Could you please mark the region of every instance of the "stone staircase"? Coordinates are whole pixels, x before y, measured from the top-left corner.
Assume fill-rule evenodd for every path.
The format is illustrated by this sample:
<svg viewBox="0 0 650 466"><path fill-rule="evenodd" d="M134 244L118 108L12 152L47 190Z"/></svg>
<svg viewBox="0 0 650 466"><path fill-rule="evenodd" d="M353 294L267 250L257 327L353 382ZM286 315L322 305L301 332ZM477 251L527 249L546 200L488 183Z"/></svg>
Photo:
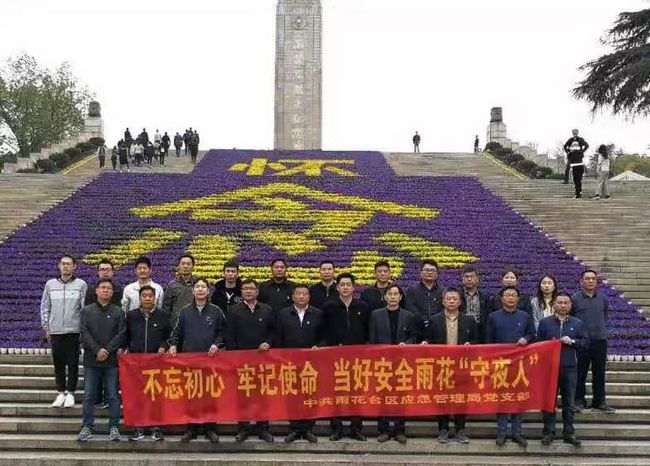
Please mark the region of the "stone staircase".
<svg viewBox="0 0 650 466"><path fill-rule="evenodd" d="M541 446L541 417L539 413L525 413L524 434L531 441L525 450L509 442L502 448L495 446L495 416L473 416L467 421L472 440L468 446L452 442L444 446L436 442L437 426L434 419L427 417L407 420L408 445L402 446L392 441L385 444L376 443L376 423L371 420L365 421L365 430L370 437L367 443L345 440L336 443L328 440L328 422L318 421L316 431L320 441L314 445L301 441L288 445L281 441L289 428L286 422L272 423L272 433L277 436L275 444L267 444L255 439L239 444L234 442L235 424L220 425L221 445L212 445L201 439L186 445L179 442L180 427L169 428L166 442L154 443L148 440L136 443L125 441L129 431L122 428L124 442L107 442L106 411L98 410L97 433L94 439L84 445L76 441L81 419L81 394L77 396L78 405L69 409L54 409L49 406L54 397L52 368L49 356L0 354L0 465L34 464L61 465L78 464L127 465L137 461L138 465L182 464L203 465L219 463L241 465L255 464L310 465L315 463L336 464L432 464L520 464L650 464L650 364L625 362L609 362L608 379L609 402L619 410L611 415L593 412L576 415L577 435L584 440L582 448L577 449L558 441L549 447ZM558 425L558 435L561 431L561 421Z"/></svg>
<svg viewBox="0 0 650 466"><path fill-rule="evenodd" d="M507 201L515 210L526 217L547 234L563 244L567 250L586 264L602 272L610 284L623 293L625 298L646 311L646 315L650 316L650 214L650 182L613 182L609 184L612 196L610 200L595 201L588 198L594 193L594 178L587 178L583 184L583 199L573 200L573 184L565 185L557 180L536 180L522 179L505 173L502 167L480 155L465 153L429 153L425 154L393 153L386 156L397 174L413 176L457 176L468 175L477 176L484 186Z"/></svg>

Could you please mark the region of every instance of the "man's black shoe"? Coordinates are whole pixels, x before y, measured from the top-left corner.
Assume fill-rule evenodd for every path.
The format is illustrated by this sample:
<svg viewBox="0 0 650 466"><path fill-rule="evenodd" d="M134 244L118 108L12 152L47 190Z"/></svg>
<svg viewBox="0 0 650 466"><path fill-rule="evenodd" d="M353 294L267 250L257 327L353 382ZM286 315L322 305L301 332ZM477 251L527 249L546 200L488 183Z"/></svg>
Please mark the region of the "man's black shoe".
<svg viewBox="0 0 650 466"><path fill-rule="evenodd" d="M298 439L299 437L298 432L294 431L292 431L284 438L285 443L291 443Z"/></svg>
<svg viewBox="0 0 650 466"><path fill-rule="evenodd" d="M403 445L407 443L407 437L403 434L400 433L400 434L395 435L395 440L399 443Z"/></svg>
<svg viewBox="0 0 650 466"><path fill-rule="evenodd" d="M525 438L520 435L513 435L512 438L513 441L523 447L526 447L527 445L527 441Z"/></svg>
<svg viewBox="0 0 650 466"><path fill-rule="evenodd" d="M312 432L307 432L303 434L303 438L309 442L310 443L317 443L318 439Z"/></svg>
<svg viewBox="0 0 650 466"><path fill-rule="evenodd" d="M219 438L217 434L214 430L208 430L205 435L206 439L208 439L210 443L219 443Z"/></svg>
<svg viewBox="0 0 650 466"><path fill-rule="evenodd" d="M554 439L554 435L549 433L545 433L541 441L542 445L548 446L549 445L553 442Z"/></svg>
<svg viewBox="0 0 650 466"><path fill-rule="evenodd" d="M184 443L188 443L189 442L197 437L195 432L190 430L187 430L180 439L180 442Z"/></svg>
<svg viewBox="0 0 650 466"><path fill-rule="evenodd" d="M584 412L585 408L585 403L581 401L576 401L572 409L574 413L580 413Z"/></svg>
<svg viewBox="0 0 650 466"><path fill-rule="evenodd" d="M390 441L390 435L387 433L380 433L377 438L377 440L379 443L383 443L388 441L389 439Z"/></svg>
<svg viewBox="0 0 650 466"><path fill-rule="evenodd" d="M274 438L270 433L269 431L265 430L263 430L259 435L259 439L260 439L268 443L272 443L274 442Z"/></svg>
<svg viewBox="0 0 650 466"><path fill-rule="evenodd" d="M337 430L335 430L330 436L330 441L337 441L341 440L343 436L341 431Z"/></svg>
<svg viewBox="0 0 650 466"><path fill-rule="evenodd" d="M249 436L248 432L244 431L239 431L236 436L235 438L235 442L237 443L241 443L245 441L248 437Z"/></svg>
<svg viewBox="0 0 650 466"><path fill-rule="evenodd" d="M576 438L575 435L568 435L570 436L565 436L563 439L564 443L570 444L576 447L580 447L581 445L581 441Z"/></svg>
<svg viewBox="0 0 650 466"><path fill-rule="evenodd" d="M608 405L604 404L597 406L592 406L593 410L609 414L615 413L616 410L612 407Z"/></svg>
<svg viewBox="0 0 650 466"><path fill-rule="evenodd" d="M367 441L367 438L361 432L357 431L352 431L350 435L350 437L352 440L363 441Z"/></svg>
<svg viewBox="0 0 650 466"><path fill-rule="evenodd" d="M505 436L498 436L496 440L496 444L499 446L501 446L505 445L506 441L506 440Z"/></svg>

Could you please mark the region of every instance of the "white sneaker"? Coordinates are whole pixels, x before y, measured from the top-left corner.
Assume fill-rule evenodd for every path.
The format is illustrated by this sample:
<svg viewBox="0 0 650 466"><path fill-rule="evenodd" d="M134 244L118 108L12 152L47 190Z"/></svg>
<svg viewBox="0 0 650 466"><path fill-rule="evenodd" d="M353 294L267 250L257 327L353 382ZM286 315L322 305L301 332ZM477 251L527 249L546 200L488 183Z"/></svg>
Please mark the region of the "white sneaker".
<svg viewBox="0 0 650 466"><path fill-rule="evenodd" d="M65 400L63 404L63 407L66 408L70 408L74 406L75 404L74 394L70 393L67 393L65 396Z"/></svg>
<svg viewBox="0 0 650 466"><path fill-rule="evenodd" d="M59 393L54 401L51 405L51 407L58 408L64 407L64 403L66 399L66 397L64 393Z"/></svg>

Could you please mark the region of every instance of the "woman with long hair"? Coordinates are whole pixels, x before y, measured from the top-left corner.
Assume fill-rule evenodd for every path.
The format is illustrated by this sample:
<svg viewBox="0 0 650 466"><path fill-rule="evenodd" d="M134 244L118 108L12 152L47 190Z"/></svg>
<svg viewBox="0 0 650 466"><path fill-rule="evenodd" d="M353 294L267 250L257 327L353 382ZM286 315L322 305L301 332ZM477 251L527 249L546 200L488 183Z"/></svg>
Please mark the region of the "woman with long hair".
<svg viewBox="0 0 650 466"><path fill-rule="evenodd" d="M535 329L537 330L540 320L553 314L553 305L558 293L557 281L555 277L549 273L545 273L540 280L537 289L537 295L531 299L531 305Z"/></svg>

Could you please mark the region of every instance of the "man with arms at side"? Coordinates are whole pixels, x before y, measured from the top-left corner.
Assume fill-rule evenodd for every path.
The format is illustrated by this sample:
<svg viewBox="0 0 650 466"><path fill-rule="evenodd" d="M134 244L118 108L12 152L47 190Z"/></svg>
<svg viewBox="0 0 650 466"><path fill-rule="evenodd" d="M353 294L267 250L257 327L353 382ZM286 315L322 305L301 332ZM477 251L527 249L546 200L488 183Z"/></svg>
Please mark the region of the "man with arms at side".
<svg viewBox="0 0 650 466"><path fill-rule="evenodd" d="M291 300L293 291L295 284L287 279L287 263L282 259L274 259L271 263L272 278L262 283L259 287L259 301L264 303L270 305L275 313L291 305Z"/></svg>
<svg viewBox="0 0 650 466"><path fill-rule="evenodd" d="M221 308L227 316L231 306L235 305L241 302L241 280L239 277L239 264L234 261L226 261L223 267L223 274L224 278L216 282L212 293L211 302Z"/></svg>
<svg viewBox="0 0 650 466"><path fill-rule="evenodd" d="M176 272L176 278L164 289L162 311L166 313L170 318L171 327L174 328L177 324L181 309L193 302L193 286L196 279L193 274L193 270L195 263L194 257L190 254L185 253L179 257Z"/></svg>
<svg viewBox="0 0 650 466"><path fill-rule="evenodd" d="M135 260L134 264L137 280L124 288L122 300L122 307L125 313L134 309L139 309L140 305L139 298L139 291L141 287L146 285L153 287L156 291L156 307L163 308L164 294L162 287L151 279L152 267L151 259L142 256Z"/></svg>
<svg viewBox="0 0 650 466"><path fill-rule="evenodd" d="M332 297L336 297L337 285L335 281L335 266L333 262L328 260L323 260L319 266L320 282L311 286L310 289L310 304L315 307L321 309L326 301Z"/></svg>
<svg viewBox="0 0 650 466"><path fill-rule="evenodd" d="M419 324L419 340L424 340L426 335L429 333L428 328L431 318L442 311L442 296L443 288L438 282L438 266L435 260L429 259L424 259L420 265L420 283L407 290L408 309L418 318Z"/></svg>

